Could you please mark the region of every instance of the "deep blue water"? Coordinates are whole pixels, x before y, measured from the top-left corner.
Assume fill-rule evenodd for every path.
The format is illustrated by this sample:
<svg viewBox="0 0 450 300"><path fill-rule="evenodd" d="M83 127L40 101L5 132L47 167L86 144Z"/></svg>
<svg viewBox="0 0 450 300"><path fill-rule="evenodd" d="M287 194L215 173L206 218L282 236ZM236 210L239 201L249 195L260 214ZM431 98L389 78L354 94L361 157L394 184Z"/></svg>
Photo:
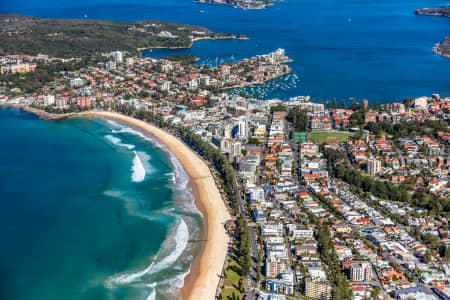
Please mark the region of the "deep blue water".
<svg viewBox="0 0 450 300"><path fill-rule="evenodd" d="M190 0L138 0L126 1L122 0L70 1L17 0L13 1L2 1L0 12L20 13L43 17L82 18L86 13L88 18L127 21L150 19L202 25L218 32L242 33L250 37L249 41L204 41L196 43L192 49L171 51L154 51L148 55L159 56L169 53L193 53L203 61L214 65L217 57L219 62L234 57L238 59L275 50L280 47L286 49L287 54L295 60L291 65L301 80L291 85L280 84L286 88L270 88L267 98L274 97L287 98L298 95L311 95L314 99L354 97L383 102L401 100L405 97L428 95L432 93L450 94L450 59L438 56L432 50L433 45L450 34L450 18L414 16L414 9L418 7L431 7L447 5L449 1L439 0L420 1L416 0L301 0L286 0L263 10L242 10L227 6L198 4Z"/></svg>
<svg viewBox="0 0 450 300"><path fill-rule="evenodd" d="M180 285L192 259L192 250L186 242L188 238L187 226L191 237L199 234L200 220L186 191L187 176L177 165L172 163L168 154L156 144L129 127L100 119L72 119L53 122L41 120L29 113L11 108L0 107L0 235L2 240L0 250L0 299L47 299L152 299L152 295L160 299L171 299L176 297L176 287ZM136 167L136 154L142 163L141 167Z"/></svg>

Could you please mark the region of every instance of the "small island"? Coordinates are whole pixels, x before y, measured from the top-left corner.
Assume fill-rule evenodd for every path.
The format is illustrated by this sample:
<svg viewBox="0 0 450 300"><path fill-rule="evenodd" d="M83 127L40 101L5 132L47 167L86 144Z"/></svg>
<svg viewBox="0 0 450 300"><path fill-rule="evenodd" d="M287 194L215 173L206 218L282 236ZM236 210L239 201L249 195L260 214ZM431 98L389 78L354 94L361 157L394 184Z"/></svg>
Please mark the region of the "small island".
<svg viewBox="0 0 450 300"><path fill-rule="evenodd" d="M72 57L90 57L105 52L109 52L115 49L120 49L136 55L141 50L151 48L188 48L192 46L194 41L206 39L243 39L243 36L226 33L215 33L204 27L165 22L147 20L134 23L81 19L47 19L21 15L7 14L9 15L0 15L0 56L20 53L30 55L36 55L42 52L51 57L67 58Z"/></svg>
<svg viewBox="0 0 450 300"><path fill-rule="evenodd" d="M214 4L218 4L236 6L234 7L245 9L262 9L266 7L266 6L270 6L274 4L272 3L276 1L282 1L280 0L197 0L195 1L199 3Z"/></svg>
<svg viewBox="0 0 450 300"><path fill-rule="evenodd" d="M418 15L426 15L435 16L450 17L450 7L439 7L437 8L419 8L415 10L415 14Z"/></svg>

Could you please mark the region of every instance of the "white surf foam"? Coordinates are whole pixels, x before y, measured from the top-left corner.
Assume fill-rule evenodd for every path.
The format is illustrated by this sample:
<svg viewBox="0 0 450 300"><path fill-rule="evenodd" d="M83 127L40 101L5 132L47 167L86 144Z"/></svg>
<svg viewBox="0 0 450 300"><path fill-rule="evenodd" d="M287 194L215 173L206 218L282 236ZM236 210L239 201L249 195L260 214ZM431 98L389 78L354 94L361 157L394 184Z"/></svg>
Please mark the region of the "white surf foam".
<svg viewBox="0 0 450 300"><path fill-rule="evenodd" d="M153 284L146 285L151 288L151 292L150 293L147 297L146 300L155 300L156 298L156 291L155 286L156 288L156 283L151 283Z"/></svg>
<svg viewBox="0 0 450 300"><path fill-rule="evenodd" d="M106 122L114 127L118 128L122 128L125 127L121 124L113 120L107 119Z"/></svg>
<svg viewBox="0 0 450 300"><path fill-rule="evenodd" d="M173 182L175 183L174 187L177 193L183 197L183 208L185 211L203 216L199 209L196 207L189 180L190 179L188 175L178 160L174 155L174 154L169 151L168 152L173 171Z"/></svg>
<svg viewBox="0 0 450 300"><path fill-rule="evenodd" d="M189 235L188 227L183 219L179 218L180 221L176 231L176 233L173 239L176 242L175 247L170 253L170 254L165 257L160 261L154 264L147 274L153 274L158 272L174 264L181 255L186 248L188 243Z"/></svg>
<svg viewBox="0 0 450 300"><path fill-rule="evenodd" d="M177 218L179 219L179 223L177 227L175 235L171 239L170 237L170 242L174 241L176 246L172 249L168 255L164 257L159 261L156 261L162 250L161 249L152 261L150 265L143 270L132 273L123 274L109 280L106 285L110 287L114 285L125 285L130 284L139 280L146 275L150 275L155 274L173 265L178 259L186 248L188 244L189 233L188 228L185 222L182 218Z"/></svg>
<svg viewBox="0 0 450 300"><path fill-rule="evenodd" d="M117 198L124 201L125 205L128 215L133 216L139 217L151 221L160 221L165 220L164 216L174 216L170 212L162 211L141 211L137 203L136 199L129 198L125 196L122 192L114 190L108 190L103 193L107 196Z"/></svg>
<svg viewBox="0 0 450 300"><path fill-rule="evenodd" d="M124 147L130 150L135 148L135 145L120 143L122 142L121 139L112 135L106 135L105 138L106 138L112 143L116 145Z"/></svg>
<svg viewBox="0 0 450 300"><path fill-rule="evenodd" d="M135 135L141 137L141 138L149 141L153 142L155 141L141 132L133 129L133 128L125 126L121 126L120 129L117 130L113 129L112 132L115 133L127 133Z"/></svg>
<svg viewBox="0 0 450 300"><path fill-rule="evenodd" d="M146 173L146 171L143 164L136 151L134 151L135 156L133 160L132 172L132 176L131 177L133 182L141 182L145 179Z"/></svg>

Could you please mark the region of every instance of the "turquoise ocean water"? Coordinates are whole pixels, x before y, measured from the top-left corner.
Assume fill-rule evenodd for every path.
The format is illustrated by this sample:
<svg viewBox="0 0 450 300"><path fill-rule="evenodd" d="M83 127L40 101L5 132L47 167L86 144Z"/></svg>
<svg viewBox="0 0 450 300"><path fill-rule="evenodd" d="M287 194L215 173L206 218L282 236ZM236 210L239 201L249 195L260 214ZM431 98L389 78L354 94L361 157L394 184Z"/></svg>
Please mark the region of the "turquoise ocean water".
<svg viewBox="0 0 450 300"><path fill-rule="evenodd" d="M182 286L184 277L191 263L194 250L188 240L200 236L201 218L193 203L187 176L176 160L156 141L136 130L118 123L101 119L72 119L60 121L44 121L29 113L16 109L0 107L0 228L1 243L0 252L0 299L36 299L178 299L177 288Z"/></svg>

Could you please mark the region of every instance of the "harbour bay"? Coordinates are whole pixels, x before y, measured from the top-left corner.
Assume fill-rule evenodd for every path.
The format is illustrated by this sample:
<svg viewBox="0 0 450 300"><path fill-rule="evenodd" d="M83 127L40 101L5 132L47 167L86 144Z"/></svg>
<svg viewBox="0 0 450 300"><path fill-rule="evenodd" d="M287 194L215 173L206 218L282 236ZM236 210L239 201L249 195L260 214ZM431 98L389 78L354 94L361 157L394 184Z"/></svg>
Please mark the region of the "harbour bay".
<svg viewBox="0 0 450 300"><path fill-rule="evenodd" d="M265 94L265 98L277 97L284 99L300 95L310 95L314 100L329 99L356 98L383 103L401 100L408 96L416 97L433 93L448 94L450 90L450 79L447 75L450 68L450 60L432 52L433 46L447 35L450 29L450 21L446 18L414 15L414 10L424 5L419 1L383 1L379 2L347 1L284 1L262 10L242 10L227 6L198 4L188 0L154 1L97 1L93 3L82 0L75 4L69 1L45 2L30 0L23 0L12 3L2 4L0 11L28 14L40 17L78 18L103 19L121 21L135 21L149 19L184 23L204 26L216 32L228 32L247 35L250 40L210 40L197 42L189 49L146 51L144 55L158 57L173 54L194 54L200 58L200 62L212 65L229 60L236 60L272 51L280 47L294 60L290 65L299 77L294 84L282 89L269 89ZM426 3L430 7L443 5L439 0Z"/></svg>

